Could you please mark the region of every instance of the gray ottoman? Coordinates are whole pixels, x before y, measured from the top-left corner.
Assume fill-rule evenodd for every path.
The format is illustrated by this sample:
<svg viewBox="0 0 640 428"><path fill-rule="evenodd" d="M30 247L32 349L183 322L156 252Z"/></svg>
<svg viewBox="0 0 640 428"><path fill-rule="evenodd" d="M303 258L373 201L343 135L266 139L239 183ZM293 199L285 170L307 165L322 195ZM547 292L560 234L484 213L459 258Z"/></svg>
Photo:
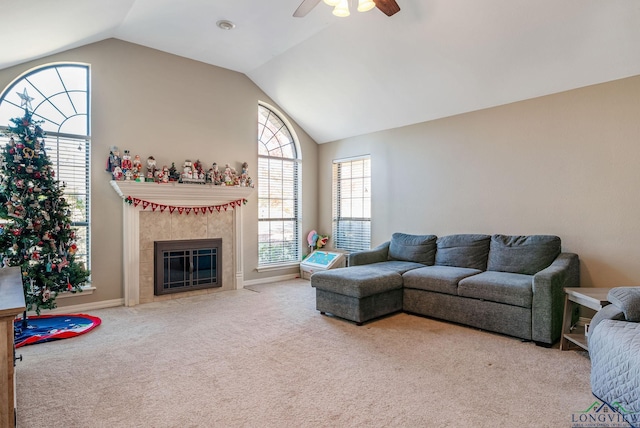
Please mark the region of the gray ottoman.
<svg viewBox="0 0 640 428"><path fill-rule="evenodd" d="M402 310L403 292L401 275L396 272L378 267L363 265L317 272L310 277L311 285L316 288L316 309L323 314L328 313L354 322L358 325L370 320Z"/></svg>

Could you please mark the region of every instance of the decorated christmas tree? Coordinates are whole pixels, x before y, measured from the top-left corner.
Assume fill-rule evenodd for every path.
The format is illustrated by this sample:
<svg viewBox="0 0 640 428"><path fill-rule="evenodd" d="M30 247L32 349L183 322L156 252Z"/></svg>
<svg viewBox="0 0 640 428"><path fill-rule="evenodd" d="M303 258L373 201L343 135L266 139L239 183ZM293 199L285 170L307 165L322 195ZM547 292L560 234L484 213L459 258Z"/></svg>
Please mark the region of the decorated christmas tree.
<svg viewBox="0 0 640 428"><path fill-rule="evenodd" d="M77 292L88 279L89 273L83 264L74 260L77 249L75 231L71 228L70 209L64 197L64 187L55 178L55 172L45 150L44 134L39 122L34 122L31 114L26 108L24 117L12 119L7 134L9 141L5 146L0 157L0 218L5 220L0 226L0 255L3 267L20 266L22 270L24 290L27 310L34 310L39 314L41 310L55 308L57 294L64 291Z"/></svg>

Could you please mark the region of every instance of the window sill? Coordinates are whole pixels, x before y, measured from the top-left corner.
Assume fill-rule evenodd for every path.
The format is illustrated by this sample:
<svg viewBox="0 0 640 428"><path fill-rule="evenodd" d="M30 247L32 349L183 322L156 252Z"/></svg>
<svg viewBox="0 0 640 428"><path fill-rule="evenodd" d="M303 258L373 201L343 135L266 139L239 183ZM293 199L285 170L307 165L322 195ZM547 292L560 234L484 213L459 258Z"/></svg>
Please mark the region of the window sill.
<svg viewBox="0 0 640 428"><path fill-rule="evenodd" d="M266 265L258 266L255 271L262 272L267 272L285 269L295 268L299 268L300 262L291 262L287 263L278 264L270 265Z"/></svg>
<svg viewBox="0 0 640 428"><path fill-rule="evenodd" d="M66 291L58 294L55 299L63 299L82 296L91 295L96 288L97 287L89 286L84 286L86 287L82 287L82 292L78 292L74 293Z"/></svg>

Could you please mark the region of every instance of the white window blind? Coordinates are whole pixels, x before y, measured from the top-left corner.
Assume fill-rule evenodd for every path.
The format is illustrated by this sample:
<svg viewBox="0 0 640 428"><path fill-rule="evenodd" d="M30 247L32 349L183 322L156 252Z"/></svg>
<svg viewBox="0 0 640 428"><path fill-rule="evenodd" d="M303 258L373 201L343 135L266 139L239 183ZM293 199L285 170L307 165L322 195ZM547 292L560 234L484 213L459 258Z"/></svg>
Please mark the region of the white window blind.
<svg viewBox="0 0 640 428"><path fill-rule="evenodd" d="M300 258L299 174L299 161L293 135L282 119L269 108L259 104L258 113L258 236L259 265L263 266L291 262L297 262Z"/></svg>
<svg viewBox="0 0 640 428"><path fill-rule="evenodd" d="M366 157L334 161L333 168L333 240L336 248L351 251L370 249L371 235L371 173L370 156Z"/></svg>

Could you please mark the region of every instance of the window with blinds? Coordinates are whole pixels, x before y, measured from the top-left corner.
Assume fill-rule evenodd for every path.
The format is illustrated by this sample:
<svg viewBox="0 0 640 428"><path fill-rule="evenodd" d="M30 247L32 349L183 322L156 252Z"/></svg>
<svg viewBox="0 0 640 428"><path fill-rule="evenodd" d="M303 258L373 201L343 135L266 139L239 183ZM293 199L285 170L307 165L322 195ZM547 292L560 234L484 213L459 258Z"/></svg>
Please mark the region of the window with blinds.
<svg viewBox="0 0 640 428"><path fill-rule="evenodd" d="M300 241L299 178L300 161L292 132L279 115L269 108L261 104L258 107L258 235L259 265L263 266L300 261Z"/></svg>
<svg viewBox="0 0 640 428"><path fill-rule="evenodd" d="M64 187L65 196L69 205L72 225L76 230L78 251L75 256L76 260L84 262L86 267L90 269L90 164L89 67L84 64L59 63L31 70L18 78L0 94L0 133L6 130L11 118L22 117L26 106L33 114L33 120L41 122L41 126L45 133L45 149L55 171L55 177ZM0 135L0 144L6 144L9 137ZM25 96L28 100L25 107Z"/></svg>
<svg viewBox="0 0 640 428"><path fill-rule="evenodd" d="M371 173L370 156L333 161L333 234L332 238L336 248L351 251L365 250L370 248L371 236Z"/></svg>

